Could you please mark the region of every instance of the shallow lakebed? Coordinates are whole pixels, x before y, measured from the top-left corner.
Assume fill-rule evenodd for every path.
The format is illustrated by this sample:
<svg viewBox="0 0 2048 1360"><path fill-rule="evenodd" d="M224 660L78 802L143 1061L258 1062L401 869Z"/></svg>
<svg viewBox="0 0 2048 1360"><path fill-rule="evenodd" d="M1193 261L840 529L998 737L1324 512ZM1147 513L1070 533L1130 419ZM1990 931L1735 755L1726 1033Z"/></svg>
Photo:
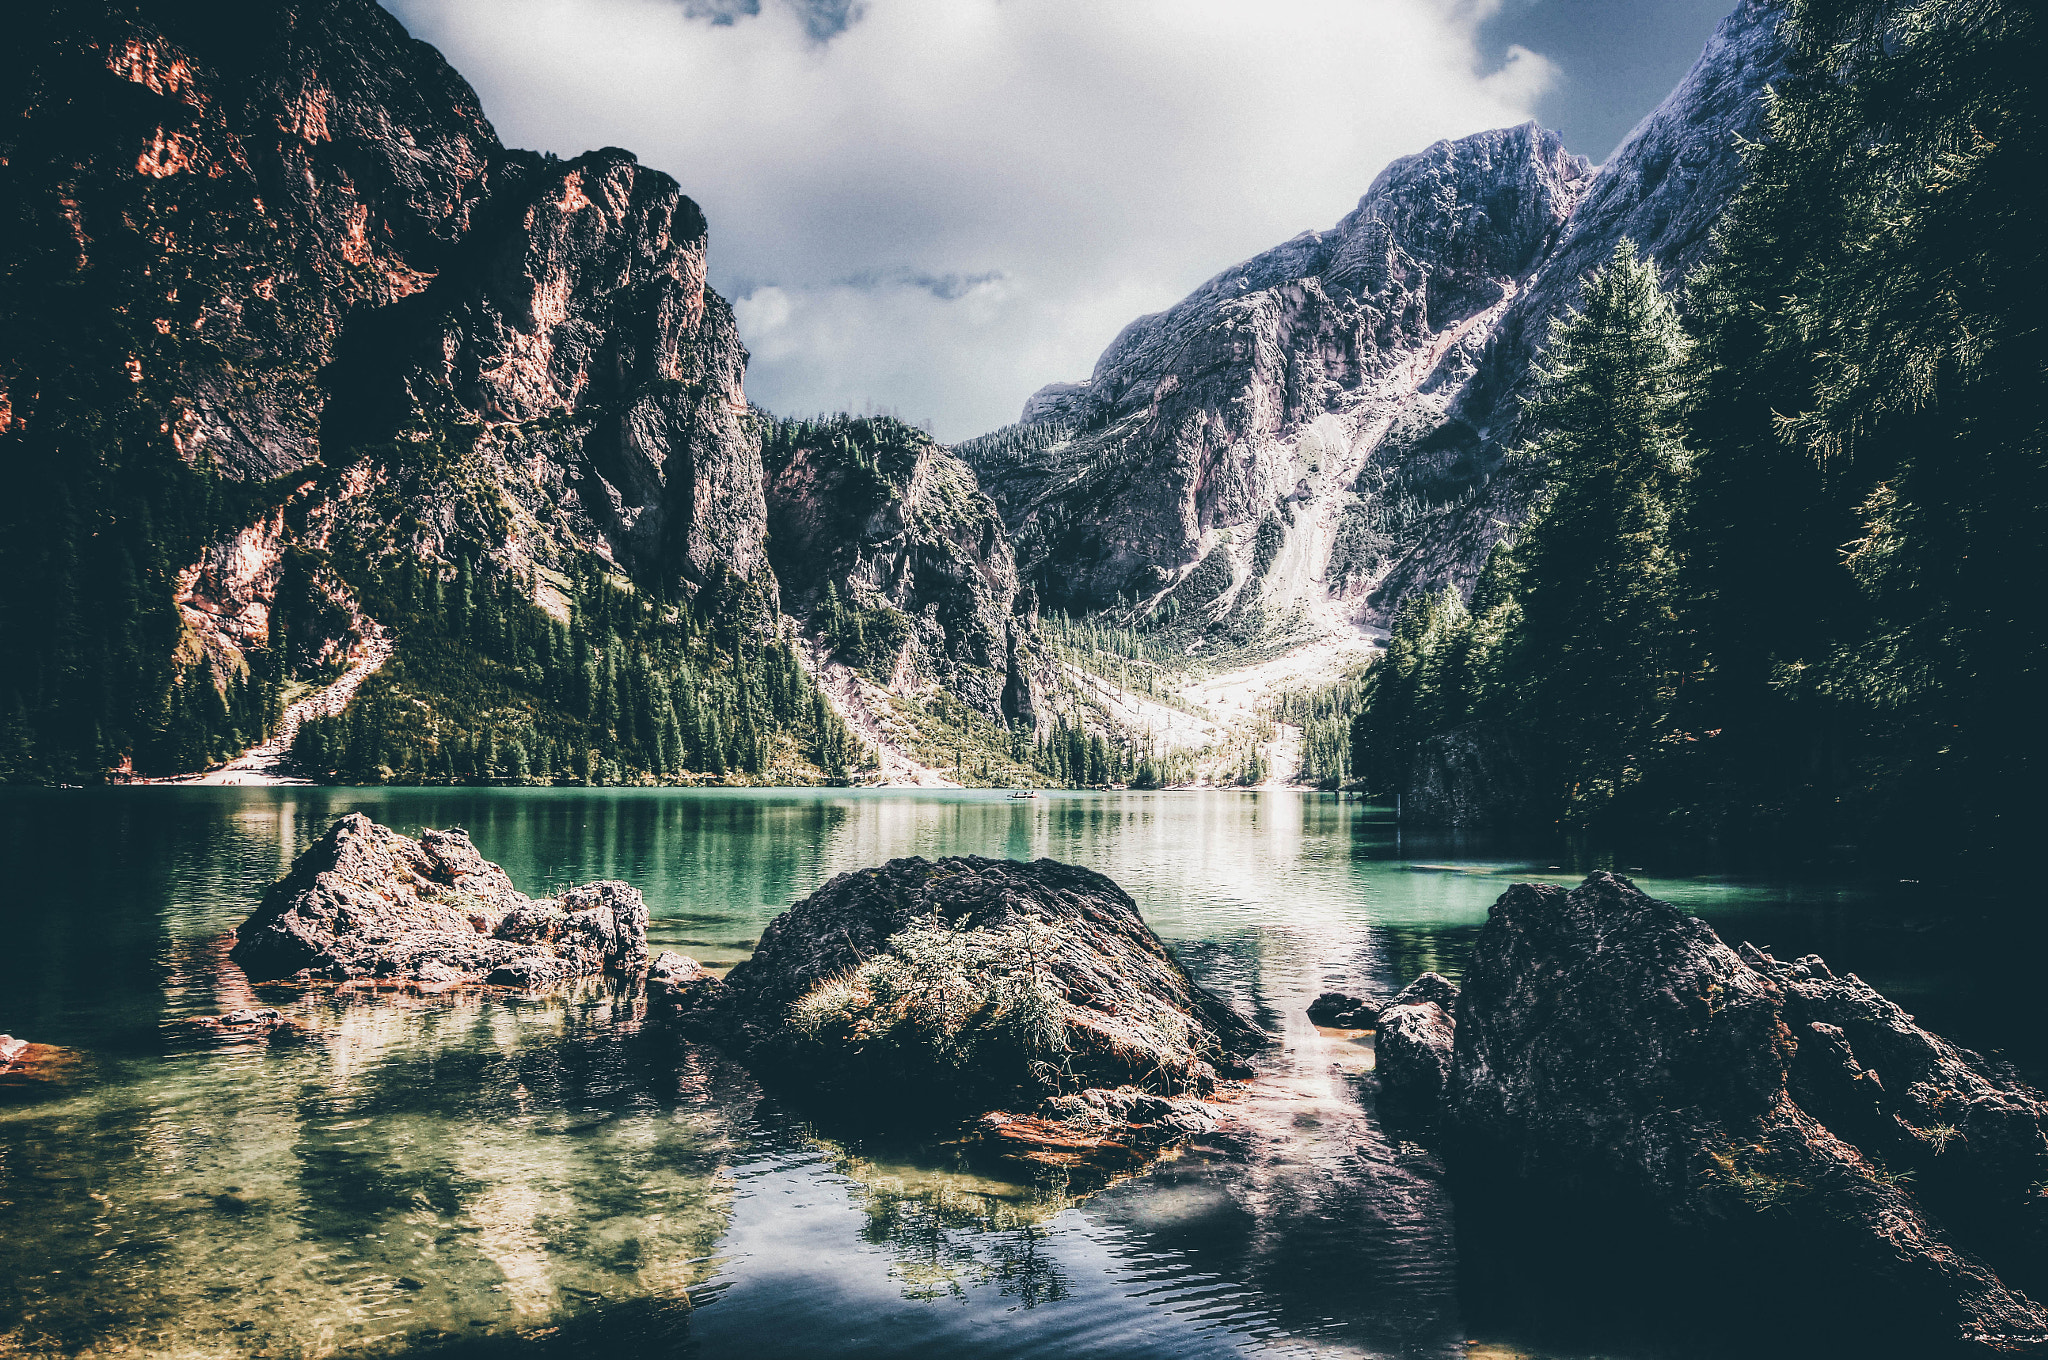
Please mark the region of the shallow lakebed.
<svg viewBox="0 0 2048 1360"><path fill-rule="evenodd" d="M52 1083L0 1085L0 1353L193 1356L604 1354L713 1356L1008 1355L1649 1356L1687 1352L1678 1330L1618 1326L1582 1300L1563 1317L1503 1304L1461 1272L1454 1215L1424 1153L1388 1138L1372 1112L1370 1038L1316 1030L1303 1012L1326 987L1391 992L1425 969L1455 977L1492 900L1518 877L1565 882L1604 866L1785 958L1819 950L1963 1044L1998 1049L2039 1078L2043 1027L2025 1007L2020 954L1932 888L1708 873L1695 864L1508 851L1402 837L1386 809L1293 792L1046 793L1029 802L982 791L153 789L15 792L0 796L0 857L10 890L0 905L0 1030L79 1053ZM744 959L769 918L837 873L905 854L1058 857L1105 872L1126 888L1195 977L1282 1037L1220 1134L1135 1176L1096 1191L965 1164L953 1147L868 1141L785 1110L730 1061L644 1025L638 988L612 980L542 996L478 991L433 998L252 992L222 941L300 849L350 810L404 831L458 824L529 893L610 876L642 888L653 916L649 942L721 966ZM175 1021L253 1004L276 1005L310 1024L314 1036L291 1046L191 1046L175 1040Z"/></svg>

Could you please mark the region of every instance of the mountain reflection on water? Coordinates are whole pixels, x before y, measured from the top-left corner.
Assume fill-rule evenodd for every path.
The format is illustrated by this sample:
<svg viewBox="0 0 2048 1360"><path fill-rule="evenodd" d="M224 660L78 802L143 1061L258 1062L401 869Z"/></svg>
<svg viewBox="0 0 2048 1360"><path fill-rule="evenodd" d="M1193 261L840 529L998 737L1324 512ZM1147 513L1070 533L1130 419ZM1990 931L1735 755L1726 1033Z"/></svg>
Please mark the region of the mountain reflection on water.
<svg viewBox="0 0 2048 1360"><path fill-rule="evenodd" d="M1383 809L1288 792L1053 795L753 791L149 789L8 795L0 804L0 849L14 890L0 907L0 1029L77 1051L61 1080L0 1090L0 1353L187 1356L604 1353L614 1355L1652 1355L1678 1344L1676 1335L1617 1343L1598 1317L1519 1319L1463 1294L1452 1214L1429 1153L1389 1138L1372 1112L1370 1037L1318 1032L1303 1014L1313 995L1333 985L1391 991L1426 969L1455 977L1493 898L1516 875L1565 880L1612 860L1532 862L1401 842ZM721 965L743 958L774 913L836 873L904 854L1049 855L1099 868L1124 885L1192 972L1282 1038L1217 1135L1107 1187L972 1164L957 1145L876 1140L784 1108L723 1056L647 1027L637 985L601 980L546 997L474 992L434 998L257 992L225 956L223 937L307 843L348 810L401 828L460 825L528 891L606 876L640 885L653 911L652 941ZM1652 862L1641 884L1782 955L1821 950L1964 1042L1994 1048L2006 1022L1998 988L1967 987L1972 950L1925 927L1929 902L1832 883L1693 877ZM176 1041L175 1021L252 1004L278 1005L311 1027L298 1044L189 1047Z"/></svg>

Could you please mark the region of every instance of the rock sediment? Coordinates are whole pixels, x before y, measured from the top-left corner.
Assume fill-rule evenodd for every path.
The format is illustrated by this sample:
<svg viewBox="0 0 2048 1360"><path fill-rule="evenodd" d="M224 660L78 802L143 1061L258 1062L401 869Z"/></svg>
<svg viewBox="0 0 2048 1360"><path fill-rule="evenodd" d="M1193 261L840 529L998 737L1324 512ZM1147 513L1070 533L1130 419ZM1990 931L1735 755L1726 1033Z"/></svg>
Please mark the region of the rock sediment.
<svg viewBox="0 0 2048 1360"><path fill-rule="evenodd" d="M1604 872L1570 893L1554 886L1516 885L1493 906L1459 995L1391 1006L1380 1021L1382 1090L1436 1127L1455 1179L1497 1197L1516 1185L1548 1200L1547 1210L1628 1226L1633 1250L1745 1271L1757 1311L1775 1306L1939 1351L1994 1352L2048 1344L2048 1312L2002 1277L2039 1277L2042 1180L2048 1165L2048 1102L2011 1075L1927 1032L1857 978L1835 978L1816 957L1786 965L1749 946L1739 955L1702 922Z"/></svg>
<svg viewBox="0 0 2048 1360"><path fill-rule="evenodd" d="M531 988L608 970L637 973L646 964L646 908L639 891L615 880L585 884L552 899L531 899L518 892L502 869L484 859L462 830L426 830L417 841L351 813L302 856L241 927L231 956L255 978L373 979L426 984L484 983Z"/></svg>

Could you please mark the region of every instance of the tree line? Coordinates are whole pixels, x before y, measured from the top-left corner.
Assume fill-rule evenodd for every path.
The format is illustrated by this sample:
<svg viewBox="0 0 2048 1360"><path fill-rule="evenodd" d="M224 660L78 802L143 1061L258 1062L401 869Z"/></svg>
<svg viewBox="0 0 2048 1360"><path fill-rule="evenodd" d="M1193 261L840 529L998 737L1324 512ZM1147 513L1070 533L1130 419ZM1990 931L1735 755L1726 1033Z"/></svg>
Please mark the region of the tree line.
<svg viewBox="0 0 2048 1360"><path fill-rule="evenodd" d="M2044 604L2031 582L2043 558L2048 462L2043 455L2043 242L2031 208L2045 143L2031 79L2044 53L2031 6L1978 0L1796 0L1788 19L1796 67L1771 95L1767 138L1746 149L1748 180L1718 227L1715 255L1672 296L1628 242L1586 282L1579 308L1557 324L1537 365L1524 464L1548 485L1518 534L1494 551L1468 603L1449 593L1405 600L1351 726L1353 775L1373 792L1398 793L1451 741L1482 738L1509 752L1528 777L1523 805L1501 810L1539 823L1669 825L1725 834L1911 836L1981 860L2020 843L2042 812Z"/></svg>
<svg viewBox="0 0 2048 1360"><path fill-rule="evenodd" d="M557 593L563 618L540 606L532 574L499 568L481 571L465 557L449 571L408 558L365 582L364 597L377 615L395 622L399 643L393 660L361 686L344 713L302 724L291 753L304 768L346 782L522 782L657 783L728 777L779 782L844 777L867 758L865 751L803 669L757 586L727 575L705 586L694 599L673 602L621 583L597 559L584 560Z"/></svg>

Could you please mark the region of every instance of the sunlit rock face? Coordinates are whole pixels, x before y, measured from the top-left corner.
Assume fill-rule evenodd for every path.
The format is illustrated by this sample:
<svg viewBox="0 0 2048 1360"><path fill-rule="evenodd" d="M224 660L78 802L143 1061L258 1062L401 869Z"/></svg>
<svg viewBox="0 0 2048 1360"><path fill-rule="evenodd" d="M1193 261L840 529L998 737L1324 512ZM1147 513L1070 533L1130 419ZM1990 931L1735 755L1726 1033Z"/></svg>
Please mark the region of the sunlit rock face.
<svg viewBox="0 0 2048 1360"><path fill-rule="evenodd" d="M518 892L500 867L482 858L464 831L425 830L416 841L358 814L344 816L295 862L238 931L232 958L256 978L296 976L438 984L478 983L533 988L606 971L637 972L647 964L646 908L640 892L619 881L596 882L565 890L558 898L534 900Z"/></svg>
<svg viewBox="0 0 2048 1360"><path fill-rule="evenodd" d="M89 4L41 7L20 17L10 93L19 101L7 136L6 178L27 232L20 245L68 256L81 277L116 273L158 324L160 344L136 357L144 379L169 381L164 414L189 456L204 455L228 475L258 480L304 468L318 458L319 373L349 317L417 293L437 272L492 187L500 145L474 94L430 46L412 41L394 19L368 0L321 0L294 5ZM38 373L6 373L12 418L33 424L37 417ZM116 253L121 218L152 224L149 259Z"/></svg>
<svg viewBox="0 0 2048 1360"><path fill-rule="evenodd" d="M1595 168L1534 123L1439 143L1384 169L1352 213L1327 232L1309 232L1222 273L1166 311L1134 320L1103 354L1087 382L1049 385L1025 403L1022 425L960 446L1016 534L1021 570L1054 603L1084 607L1156 595L1224 542L1244 578L1253 528L1278 515L1308 561L1304 571L1263 589L1335 599L1353 618L1382 621L1409 590L1471 582L1500 533L1519 519L1534 488L1502 470L1517 441L1530 360L1576 295L1580 279L1628 235L1676 282L1709 249L1711 225L1742 180L1737 137L1757 135L1764 87L1783 69L1779 3L1746 0L1719 28L1691 73L1603 167Z"/></svg>
<svg viewBox="0 0 2048 1360"><path fill-rule="evenodd" d="M328 561L489 554L514 568L562 566L592 551L640 578L690 588L725 573L767 582L759 444L742 391L746 357L726 302L706 286L706 220L674 180L611 148L568 161L503 148L467 83L372 0L203 5L151 0L44 7L23 17L5 64L13 114L0 138L0 182L8 191L10 274L67 286L10 292L14 338L0 345L0 435L30 440L98 409L168 463L181 459L248 485L249 519L183 568L184 652L210 655L218 678L240 673L242 652L268 641L284 560L303 549L314 603L290 627L299 661L327 660L361 641L359 612ZM105 352L109 372L81 372L79 354Z"/></svg>

